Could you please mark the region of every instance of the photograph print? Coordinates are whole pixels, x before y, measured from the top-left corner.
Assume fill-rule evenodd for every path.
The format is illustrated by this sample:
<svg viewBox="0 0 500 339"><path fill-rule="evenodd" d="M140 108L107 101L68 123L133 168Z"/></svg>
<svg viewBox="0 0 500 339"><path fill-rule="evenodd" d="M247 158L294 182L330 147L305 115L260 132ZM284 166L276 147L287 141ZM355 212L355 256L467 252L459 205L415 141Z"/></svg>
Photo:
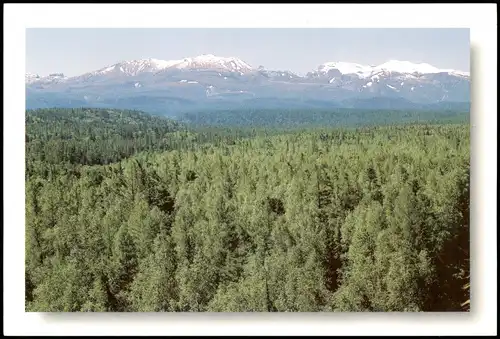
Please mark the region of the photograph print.
<svg viewBox="0 0 500 339"><path fill-rule="evenodd" d="M470 307L469 215L470 205L470 52L469 29L438 28L26 28L25 115L25 312L468 312Z"/></svg>

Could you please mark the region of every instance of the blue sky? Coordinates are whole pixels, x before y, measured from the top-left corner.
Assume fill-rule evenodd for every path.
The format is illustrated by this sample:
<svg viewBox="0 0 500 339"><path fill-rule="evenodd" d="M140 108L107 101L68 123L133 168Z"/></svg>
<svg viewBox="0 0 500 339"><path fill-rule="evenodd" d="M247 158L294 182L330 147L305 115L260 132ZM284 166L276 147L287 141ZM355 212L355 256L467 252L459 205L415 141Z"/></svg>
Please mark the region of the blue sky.
<svg viewBox="0 0 500 339"><path fill-rule="evenodd" d="M303 28L277 29L256 28L244 29L225 28L217 29L154 28L150 29L67 28L41 29L34 28L26 30L26 71L46 75L50 73L61 72L68 76L74 76L125 60L144 58L154 58L168 60L207 54L238 57L256 67L262 65L270 69L290 70L295 72L304 73L317 68L319 64L330 61L345 61L366 64L380 64L392 59L416 62L426 62L436 67L469 71L470 56L469 29L428 28L402 29L398 28L382 29L361 28L357 29L326 28L310 29Z"/></svg>

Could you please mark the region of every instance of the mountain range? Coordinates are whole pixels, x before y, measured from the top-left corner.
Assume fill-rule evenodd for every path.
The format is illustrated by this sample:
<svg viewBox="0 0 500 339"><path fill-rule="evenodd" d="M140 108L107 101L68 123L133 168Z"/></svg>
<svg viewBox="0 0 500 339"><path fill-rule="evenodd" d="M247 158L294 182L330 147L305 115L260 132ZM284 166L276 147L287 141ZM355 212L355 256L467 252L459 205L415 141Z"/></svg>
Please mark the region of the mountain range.
<svg viewBox="0 0 500 339"><path fill-rule="evenodd" d="M391 60L380 65L364 65L347 62L326 62L305 75L300 75L288 70L270 70L262 66L255 67L236 57L221 57L210 54L176 60L143 59L119 62L78 76L68 77L61 73L56 73L45 76L26 72L26 105L27 109L54 107L99 107L137 109L148 112L173 116L189 112L244 108L266 109L279 108L289 109L302 108L409 109L420 109L447 110L454 109L469 110L470 100L470 73L449 69L440 69L426 63L414 63L406 61Z"/></svg>

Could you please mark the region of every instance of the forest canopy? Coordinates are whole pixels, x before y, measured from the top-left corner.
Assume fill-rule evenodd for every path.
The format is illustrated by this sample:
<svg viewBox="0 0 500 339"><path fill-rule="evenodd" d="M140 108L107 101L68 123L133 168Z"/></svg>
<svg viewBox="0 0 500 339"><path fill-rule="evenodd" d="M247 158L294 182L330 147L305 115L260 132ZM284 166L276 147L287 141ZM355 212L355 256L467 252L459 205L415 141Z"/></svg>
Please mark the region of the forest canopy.
<svg viewBox="0 0 500 339"><path fill-rule="evenodd" d="M452 311L467 310L468 290L463 288L469 277L469 215L470 131L467 122L427 122L373 126L333 126L329 123L316 127L304 126L299 129L277 128L274 123L232 127L231 122L215 129L204 123L204 128L138 112L81 108L77 109L46 109L26 112L26 310L36 312L113 311L315 312L320 311ZM275 122L279 112L269 119Z"/></svg>

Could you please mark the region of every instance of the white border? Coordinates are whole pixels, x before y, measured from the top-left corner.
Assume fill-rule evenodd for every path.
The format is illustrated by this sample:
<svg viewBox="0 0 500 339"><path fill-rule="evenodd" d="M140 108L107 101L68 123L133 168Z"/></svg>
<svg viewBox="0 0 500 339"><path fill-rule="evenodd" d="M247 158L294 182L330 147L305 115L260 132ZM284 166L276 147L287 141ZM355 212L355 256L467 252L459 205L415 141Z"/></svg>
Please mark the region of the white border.
<svg viewBox="0 0 500 339"><path fill-rule="evenodd" d="M62 335L176 335L180 334L201 335L225 334L312 335L322 334L337 335L402 335L463 335L496 334L496 266L496 237L497 83L497 31L496 8L495 4L375 5L225 5L218 4L168 5L14 4L4 4L4 269L4 335L35 335L39 334ZM472 312L468 314L228 314L38 314L24 312L24 117L25 28L38 27L145 27L307 27L451 27L470 28L472 89L472 213Z"/></svg>

